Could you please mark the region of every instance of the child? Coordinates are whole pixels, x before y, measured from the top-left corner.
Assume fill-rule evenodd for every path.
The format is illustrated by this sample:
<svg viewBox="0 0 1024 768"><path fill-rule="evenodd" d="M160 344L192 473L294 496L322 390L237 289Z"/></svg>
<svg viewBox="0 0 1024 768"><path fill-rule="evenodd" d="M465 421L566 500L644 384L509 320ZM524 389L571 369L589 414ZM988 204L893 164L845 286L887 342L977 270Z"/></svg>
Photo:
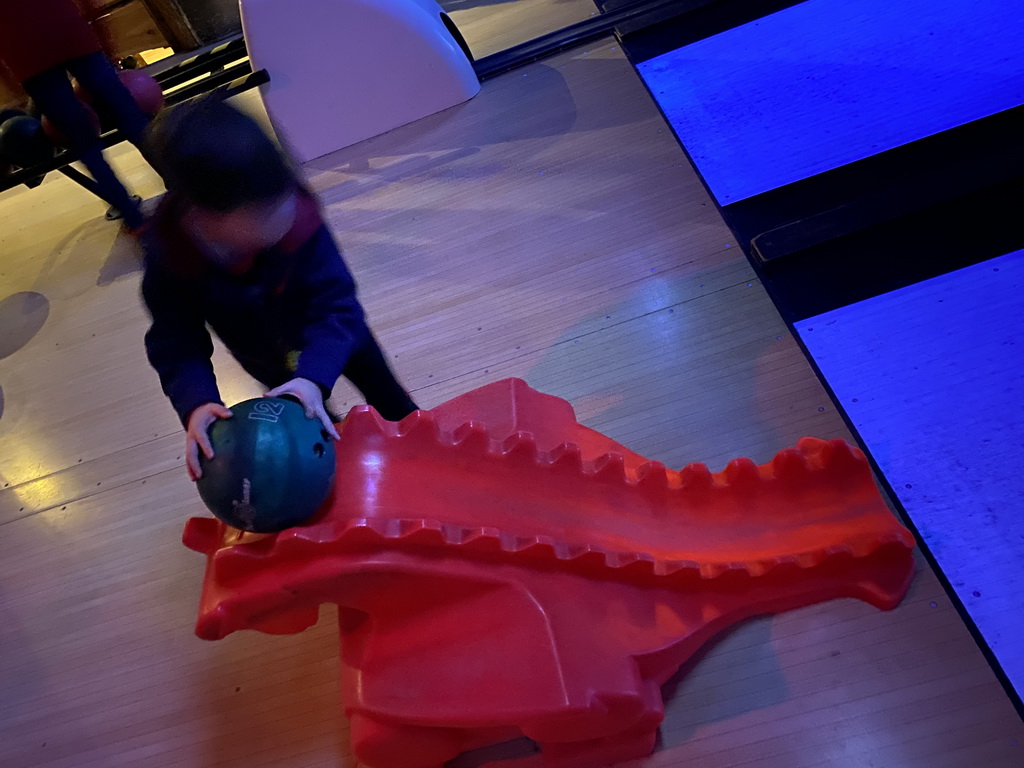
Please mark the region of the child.
<svg viewBox="0 0 1024 768"><path fill-rule="evenodd" d="M212 346L208 325L248 373L270 389L267 396L293 396L303 404L310 418L319 418L333 438L338 436L324 403L341 374L350 380L385 419L399 420L418 408L395 378L364 319L353 280L320 214L318 204L256 122L216 97L209 97L168 111L152 126L149 147L169 190L144 234L147 262L141 290L153 322L145 338L148 357L186 430L186 464L192 480L200 478L199 450L212 459L208 429L218 419L232 416L220 399L211 362Z"/></svg>
<svg viewBox="0 0 1024 768"><path fill-rule="evenodd" d="M76 0L0 0L0 62L23 87L39 109L69 140L71 150L77 153L96 181L101 196L120 213L128 230L136 230L144 223L137 200L131 197L104 159L102 143L86 110L76 96L68 77L69 72L93 98L98 108L110 114L115 124L130 142L141 148L149 117L142 112L102 50L101 42L80 12Z"/></svg>

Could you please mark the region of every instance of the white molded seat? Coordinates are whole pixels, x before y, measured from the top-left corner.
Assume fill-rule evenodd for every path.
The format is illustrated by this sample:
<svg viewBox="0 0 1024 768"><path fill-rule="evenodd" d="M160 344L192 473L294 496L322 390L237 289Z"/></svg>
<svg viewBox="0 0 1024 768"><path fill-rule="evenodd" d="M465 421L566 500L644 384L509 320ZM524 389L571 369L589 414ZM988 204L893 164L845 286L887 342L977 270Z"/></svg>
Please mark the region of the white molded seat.
<svg viewBox="0 0 1024 768"><path fill-rule="evenodd" d="M253 70L267 69L271 82L261 87L261 96L276 132L299 162L305 162L466 101L480 91L480 84L469 58L446 24L443 9L433 0L240 0L243 28Z"/></svg>

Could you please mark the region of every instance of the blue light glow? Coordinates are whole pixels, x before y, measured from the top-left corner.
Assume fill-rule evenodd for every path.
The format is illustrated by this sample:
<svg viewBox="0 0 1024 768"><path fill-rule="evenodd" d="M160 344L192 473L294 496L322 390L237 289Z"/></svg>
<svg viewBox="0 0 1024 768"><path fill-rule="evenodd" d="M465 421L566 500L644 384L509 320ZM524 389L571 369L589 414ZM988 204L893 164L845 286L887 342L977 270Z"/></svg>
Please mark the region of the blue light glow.
<svg viewBox="0 0 1024 768"><path fill-rule="evenodd" d="M922 536L1018 692L1024 694L1024 368L1024 251L1020 251L797 323L798 332Z"/></svg>
<svg viewBox="0 0 1024 768"><path fill-rule="evenodd" d="M1024 103L1024 10L1015 0L810 0L804 3L642 63L637 67L718 201L725 205L747 198Z"/></svg>

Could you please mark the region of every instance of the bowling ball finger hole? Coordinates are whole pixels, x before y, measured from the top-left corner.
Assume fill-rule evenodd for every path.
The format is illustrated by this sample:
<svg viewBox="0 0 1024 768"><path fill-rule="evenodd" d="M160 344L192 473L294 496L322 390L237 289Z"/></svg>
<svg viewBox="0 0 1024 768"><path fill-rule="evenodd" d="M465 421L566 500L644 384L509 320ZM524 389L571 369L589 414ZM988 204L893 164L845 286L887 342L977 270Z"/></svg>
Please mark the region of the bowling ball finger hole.
<svg viewBox="0 0 1024 768"><path fill-rule="evenodd" d="M326 442L329 442L331 438L330 434L325 430L325 429L321 431L321 435L322 439Z"/></svg>
<svg viewBox="0 0 1024 768"><path fill-rule="evenodd" d="M325 448L323 444L317 442L313 448L314 455L318 458L322 458L325 453Z"/></svg>

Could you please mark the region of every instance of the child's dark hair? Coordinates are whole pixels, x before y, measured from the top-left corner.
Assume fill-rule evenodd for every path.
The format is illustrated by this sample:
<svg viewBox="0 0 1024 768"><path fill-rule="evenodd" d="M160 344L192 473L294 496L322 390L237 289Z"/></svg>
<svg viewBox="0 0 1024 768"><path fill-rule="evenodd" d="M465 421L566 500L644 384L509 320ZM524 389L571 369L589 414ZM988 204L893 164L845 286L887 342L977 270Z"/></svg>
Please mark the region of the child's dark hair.
<svg viewBox="0 0 1024 768"><path fill-rule="evenodd" d="M148 138L150 159L164 179L168 191L181 195L198 207L220 212L232 211L249 204L257 204L277 199L299 183L281 152L252 117L239 111L216 96L209 96L168 110L151 126Z"/></svg>

